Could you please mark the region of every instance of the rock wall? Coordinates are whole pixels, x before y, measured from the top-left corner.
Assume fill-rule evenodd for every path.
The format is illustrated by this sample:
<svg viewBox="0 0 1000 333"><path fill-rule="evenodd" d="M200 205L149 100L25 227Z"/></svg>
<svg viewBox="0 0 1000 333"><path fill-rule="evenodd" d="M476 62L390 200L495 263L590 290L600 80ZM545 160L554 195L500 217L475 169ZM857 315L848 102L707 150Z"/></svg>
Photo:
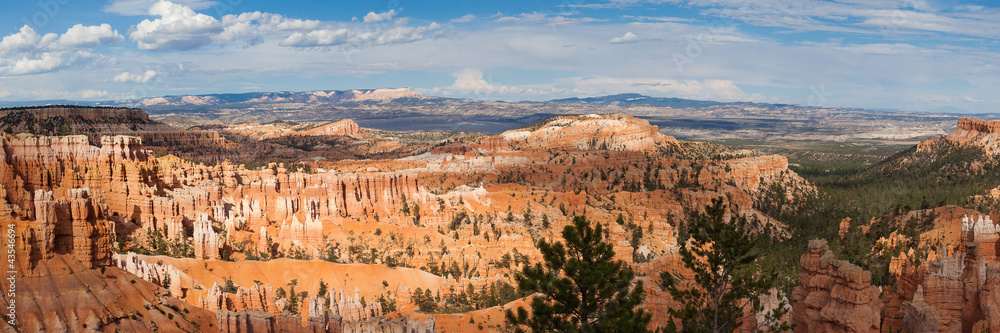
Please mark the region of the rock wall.
<svg viewBox="0 0 1000 333"><path fill-rule="evenodd" d="M922 287L919 286L911 301L905 306L905 314L902 320L902 331L906 332L921 333L927 333L940 332L941 329L937 314L932 306L925 302L924 299Z"/></svg>
<svg viewBox="0 0 1000 333"><path fill-rule="evenodd" d="M835 259L825 240L811 240L807 252L799 259L803 269L799 277L799 285L792 291L792 322L798 325L794 332L880 332L880 312L882 305L878 298L880 290L870 284L871 274L848 262Z"/></svg>

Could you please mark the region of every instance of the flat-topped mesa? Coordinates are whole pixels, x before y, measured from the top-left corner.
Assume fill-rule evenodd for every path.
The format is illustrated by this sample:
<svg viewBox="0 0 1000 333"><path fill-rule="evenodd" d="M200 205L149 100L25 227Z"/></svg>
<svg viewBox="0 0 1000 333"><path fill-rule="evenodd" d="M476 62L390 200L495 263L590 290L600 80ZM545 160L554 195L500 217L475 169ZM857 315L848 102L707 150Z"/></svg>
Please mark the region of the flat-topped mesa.
<svg viewBox="0 0 1000 333"><path fill-rule="evenodd" d="M679 142L674 138L660 133L657 126L651 125L645 120L626 115L613 114L601 115L562 116L543 121L527 127L508 131L498 136L509 142L511 146L517 149L591 149L637 151L654 151L661 147L670 146L679 148Z"/></svg>
<svg viewBox="0 0 1000 333"><path fill-rule="evenodd" d="M968 144L981 146L992 154L1000 153L1000 121L979 120L968 118L963 118L958 121L956 130L946 135L945 137L926 140L918 144L917 151L925 151L929 150L936 144L942 142L958 145L964 145Z"/></svg>
<svg viewBox="0 0 1000 333"><path fill-rule="evenodd" d="M3 121L4 125L30 125L23 122L19 123L13 121L35 120L41 121L59 118L66 121L82 121L113 125L124 125L141 124L145 125L160 124L155 121L151 120L143 110L134 108L108 107L97 107L57 105L55 106L36 106L9 108L0 108L0 119L8 120L12 122Z"/></svg>
<svg viewBox="0 0 1000 333"><path fill-rule="evenodd" d="M799 259L803 269L799 277L799 285L793 290L791 299L792 309L792 321L797 324L794 332L880 332L880 313L882 305L879 299L880 290L870 284L872 274L846 261L835 259L825 240L810 240L806 253Z"/></svg>
<svg viewBox="0 0 1000 333"><path fill-rule="evenodd" d="M1000 134L1000 121L995 121L979 120L968 118L963 118L958 121L958 126L957 130L973 131L977 132L984 133Z"/></svg>

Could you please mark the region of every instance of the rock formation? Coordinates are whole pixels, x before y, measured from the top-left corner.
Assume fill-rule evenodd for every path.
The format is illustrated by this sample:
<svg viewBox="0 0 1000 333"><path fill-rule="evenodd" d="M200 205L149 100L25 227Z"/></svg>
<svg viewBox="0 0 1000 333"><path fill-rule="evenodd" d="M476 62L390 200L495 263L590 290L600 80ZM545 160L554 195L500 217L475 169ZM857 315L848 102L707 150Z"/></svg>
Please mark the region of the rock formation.
<svg viewBox="0 0 1000 333"><path fill-rule="evenodd" d="M917 151L928 151L938 144L943 143L955 145L975 145L983 147L986 151L992 154L1000 153L1000 130L1000 121L995 121L979 120L967 118L963 118L958 121L957 129L944 137L926 140L918 144Z"/></svg>
<svg viewBox="0 0 1000 333"><path fill-rule="evenodd" d="M906 332L923 333L940 332L941 328L939 323L937 314L933 308L927 303L924 300L922 287L919 286L911 301L905 306L905 314L902 320L902 330Z"/></svg>
<svg viewBox="0 0 1000 333"><path fill-rule="evenodd" d="M793 200L812 188L788 168L788 160L780 156L734 155L712 161L686 155L677 140L660 134L655 126L625 115L558 117L535 128L514 131L498 136L443 143L405 158L312 163L310 172L296 171L296 165L275 163L250 168L225 162L209 166L173 156L158 157L143 147L141 138L128 136L101 137L101 147L91 146L85 136L0 135L0 214L32 222L18 231L25 273L43 275L41 263L64 254L90 268L110 265L136 279L167 287L159 292L215 312L223 327L265 327L269 330L329 329L334 321L342 331L376 331L386 327L433 330L433 320L387 319L379 302L369 301L362 307L359 296L384 296L408 314L413 311L408 290L419 287L447 297L457 289L486 290L499 282L510 283L510 273L525 263L541 259L534 242L540 238L551 238L576 215L586 215L596 221L614 221L620 213L629 223L607 228L619 258L631 264L636 256L668 257L676 254L674 220L722 195L735 213L753 216L757 222L782 228L781 223L755 209L767 188L778 186ZM317 298L303 303L304 317L282 316L274 288L297 278L302 284L298 291L316 292L317 284L303 268L320 260L348 263L353 285L358 283L362 293L331 292L322 309ZM835 301L830 313L864 307L868 290L854 271L836 276L837 268L815 268L813 273L839 277L844 285L827 291ZM351 122L341 122L319 135L361 136L366 134ZM270 284L247 281L239 276L250 267L269 267ZM363 282L352 279L374 269L393 269L391 278L373 277ZM227 277L237 280L235 293L225 292L218 282ZM120 254L111 256L111 247L152 255ZM644 231L643 239L633 238L633 227ZM233 268L223 257L245 266ZM408 276L414 280L400 283L397 276ZM828 325L851 326L834 319ZM657 320L663 320L664 311L656 311Z"/></svg>
<svg viewBox="0 0 1000 333"><path fill-rule="evenodd" d="M202 214L200 218L194 222L194 246L195 258L212 260L219 259L219 237L218 233L214 231L211 221L208 218L208 214Z"/></svg>
<svg viewBox="0 0 1000 333"><path fill-rule="evenodd" d="M504 132L500 137L509 142L511 146L520 149L589 149L643 151L651 151L664 144L679 148L679 142L674 138L661 134L656 126L651 126L647 121L629 116L615 115L587 115L583 116L563 116L550 119L532 127Z"/></svg>
<svg viewBox="0 0 1000 333"><path fill-rule="evenodd" d="M1000 225L994 224L989 215L983 216L978 216L978 219L965 215L962 220L962 231L965 241L977 243L978 255L983 256L987 259L997 259L998 251L1000 248Z"/></svg>
<svg viewBox="0 0 1000 333"><path fill-rule="evenodd" d="M111 265L135 275L144 280L161 286L167 289L170 293L170 295L179 298L184 298L187 290L193 287L191 278L187 274L182 272L171 265L164 265L161 263L150 263L141 259L134 253L121 254L115 253L112 256Z"/></svg>
<svg viewBox="0 0 1000 333"><path fill-rule="evenodd" d="M880 332L880 313L882 305L878 298L880 290L870 284L871 274L848 262L835 259L825 240L811 240L807 251L800 260L803 269L799 277L799 285L792 292L792 321L798 325L794 332Z"/></svg>

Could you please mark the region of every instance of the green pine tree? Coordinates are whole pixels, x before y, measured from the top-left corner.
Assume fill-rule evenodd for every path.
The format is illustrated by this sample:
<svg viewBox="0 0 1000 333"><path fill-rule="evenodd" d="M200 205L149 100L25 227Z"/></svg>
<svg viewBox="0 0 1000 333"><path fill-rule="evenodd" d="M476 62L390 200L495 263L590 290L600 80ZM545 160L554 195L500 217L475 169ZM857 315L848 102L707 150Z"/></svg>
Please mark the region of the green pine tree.
<svg viewBox="0 0 1000 333"><path fill-rule="evenodd" d="M760 269L756 263L759 256L755 249L758 238L749 233L746 217L724 221L726 208L721 197L706 207L706 212L690 223L689 239L679 239L681 259L685 267L694 272L696 285L681 289L684 279L676 272L664 272L660 275L662 287L671 294L672 298L685 306L669 310L670 315L682 325L682 329L678 330L673 320L666 330L673 332L720 332L731 333L738 329L746 318L743 311L744 307L752 307L754 314L763 311L759 299L775 285L777 272ZM770 311L764 321L758 324L757 332L777 332L790 330L791 326L778 320L788 311L783 300L775 311Z"/></svg>
<svg viewBox="0 0 1000 333"><path fill-rule="evenodd" d="M516 277L519 291L537 294L532 300L530 312L521 306L515 312L508 310L506 314L507 321L518 332L645 332L652 315L637 307L643 302L644 292L641 280L632 285L634 274L631 268L620 260L614 260L613 246L603 240L604 232L599 223L593 229L585 217L576 216L573 225L565 227L562 234L565 243L549 243L543 239L537 245L544 257L545 264L526 265Z"/></svg>

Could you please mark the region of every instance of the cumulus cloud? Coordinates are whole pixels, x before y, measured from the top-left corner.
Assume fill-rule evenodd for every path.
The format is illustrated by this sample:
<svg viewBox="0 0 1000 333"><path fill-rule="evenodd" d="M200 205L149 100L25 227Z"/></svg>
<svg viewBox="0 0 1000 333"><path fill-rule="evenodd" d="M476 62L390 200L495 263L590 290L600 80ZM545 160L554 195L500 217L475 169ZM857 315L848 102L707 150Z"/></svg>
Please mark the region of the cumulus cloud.
<svg viewBox="0 0 1000 333"><path fill-rule="evenodd" d="M65 47L95 47L99 45L110 45L119 43L123 41L124 37L115 30L108 24L104 23L99 26L84 26L81 24L77 24L72 27L64 34L59 37L59 43Z"/></svg>
<svg viewBox="0 0 1000 333"><path fill-rule="evenodd" d="M351 34L350 30L341 28L342 29L327 29L315 30L304 33L302 32L295 32L279 43L280 46L295 47L311 47L332 46L344 44L349 40Z"/></svg>
<svg viewBox="0 0 1000 333"><path fill-rule="evenodd" d="M149 15L161 17L153 20L143 20L130 32L130 38L135 41L140 49L157 51L162 50L187 50L196 48L212 43L212 36L224 31L222 24L219 20L204 14L197 13L189 7L164 0L160 0L149 9Z"/></svg>
<svg viewBox="0 0 1000 333"><path fill-rule="evenodd" d="M47 33L43 35L26 25L21 28L17 33L6 36L0 41L0 74L17 75L28 75L55 71L75 64L87 62L100 57L90 53L89 49L102 45L117 44L125 38L107 24L96 26L84 26L79 24L69 28L65 34Z"/></svg>
<svg viewBox="0 0 1000 333"><path fill-rule="evenodd" d="M629 43L634 43L639 41L639 40L638 36L631 32L626 32L623 36L611 38L608 42L616 44Z"/></svg>
<svg viewBox="0 0 1000 333"><path fill-rule="evenodd" d="M441 25L433 22L427 26L417 27L402 25L395 25L391 27L372 30L357 30L349 28L327 28L303 32L296 32L290 35L280 42L279 45L289 47L302 48L336 46L345 44L357 46L380 45L407 43L426 38L427 33L440 29Z"/></svg>
<svg viewBox="0 0 1000 333"><path fill-rule="evenodd" d="M106 91L100 90L85 89L78 92L79 96L84 99L89 99L102 98L107 96L110 94Z"/></svg>
<svg viewBox="0 0 1000 333"><path fill-rule="evenodd" d="M16 60L10 65L6 67L6 73L16 75L22 75L49 72L61 67L65 67L75 62L78 58L76 54L66 54L51 52L44 52L34 58L23 58Z"/></svg>
<svg viewBox="0 0 1000 333"><path fill-rule="evenodd" d="M486 80L482 71L477 68L466 68L451 74L456 79L452 85L445 87L438 87L431 89L418 89L419 92L431 95L462 96L499 96L503 97L524 96L535 96L555 93L557 90L551 87L539 86L515 86L499 85L493 84Z"/></svg>
<svg viewBox="0 0 1000 333"><path fill-rule="evenodd" d="M139 83L143 83L148 82L154 79L158 73L154 70L148 70L141 74L132 74L128 72L123 72L113 78L113 81L123 83L128 82Z"/></svg>
<svg viewBox="0 0 1000 333"><path fill-rule="evenodd" d="M476 17L475 15L471 14L466 14L468 15L461 16L461 17L450 20L450 22L457 23L462 23L469 22L475 19Z"/></svg>
<svg viewBox="0 0 1000 333"><path fill-rule="evenodd" d="M296 19L290 19L278 14L255 12L225 15L220 19L196 12L190 7L166 0L161 0L149 8L149 14L160 18L143 20L130 31L129 37L137 43L140 49L153 51L166 50L191 50L214 43L221 45L233 42L242 42L247 47L259 44L269 39L276 40L279 46L298 48L326 47L347 44L362 46L404 43L426 38L426 32L442 28L437 22L424 26L410 26L408 18L400 18L387 25L366 25ZM392 20L398 14L393 10L382 13L369 12L364 18L365 24Z"/></svg>
<svg viewBox="0 0 1000 333"><path fill-rule="evenodd" d="M157 3L157 0L111 0L103 8L103 12L113 13L121 15L132 16L147 15L150 8ZM195 9L205 9L210 7L216 5L216 1L202 0L173 0L173 2L182 5Z"/></svg>
<svg viewBox="0 0 1000 333"><path fill-rule="evenodd" d="M389 10L389 11L382 13L368 12L363 18L363 23L372 23L384 21L391 20L396 14L395 10Z"/></svg>

